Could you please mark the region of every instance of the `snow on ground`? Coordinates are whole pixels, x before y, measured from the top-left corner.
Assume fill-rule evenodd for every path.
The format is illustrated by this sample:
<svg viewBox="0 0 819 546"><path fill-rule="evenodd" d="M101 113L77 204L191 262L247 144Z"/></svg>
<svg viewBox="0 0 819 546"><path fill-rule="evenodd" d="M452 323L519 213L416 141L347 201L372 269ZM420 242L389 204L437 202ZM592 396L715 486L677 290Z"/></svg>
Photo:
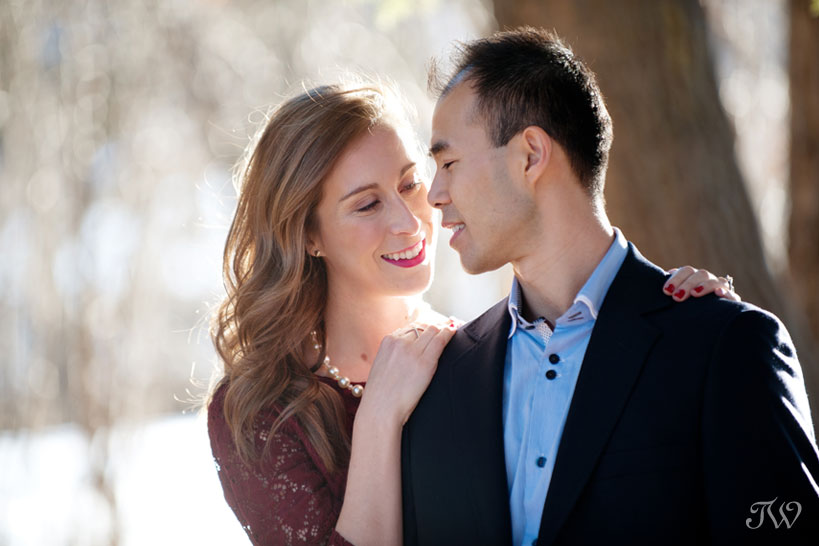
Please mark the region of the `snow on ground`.
<svg viewBox="0 0 819 546"><path fill-rule="evenodd" d="M141 425L119 425L114 430L108 443L111 454L105 473L113 477L117 506L120 546L195 544L199 546L249 544L247 537L224 500L211 454L204 416L171 416ZM78 427L61 426L36 432L0 433L0 546L55 546L108 544L111 521L109 510L104 500L93 486L89 462L98 450L88 443Z"/></svg>

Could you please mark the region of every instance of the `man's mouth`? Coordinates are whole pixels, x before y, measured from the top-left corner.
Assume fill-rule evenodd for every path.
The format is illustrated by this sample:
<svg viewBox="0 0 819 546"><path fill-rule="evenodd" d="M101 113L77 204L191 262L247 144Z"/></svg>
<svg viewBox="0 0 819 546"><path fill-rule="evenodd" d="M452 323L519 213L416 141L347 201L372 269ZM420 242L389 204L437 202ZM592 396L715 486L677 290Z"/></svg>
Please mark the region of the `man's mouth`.
<svg viewBox="0 0 819 546"><path fill-rule="evenodd" d="M450 246L452 246L453 242L458 236L463 229L465 229L465 223L455 223L451 224L447 224L442 226L446 228L452 230L453 234L449 242Z"/></svg>

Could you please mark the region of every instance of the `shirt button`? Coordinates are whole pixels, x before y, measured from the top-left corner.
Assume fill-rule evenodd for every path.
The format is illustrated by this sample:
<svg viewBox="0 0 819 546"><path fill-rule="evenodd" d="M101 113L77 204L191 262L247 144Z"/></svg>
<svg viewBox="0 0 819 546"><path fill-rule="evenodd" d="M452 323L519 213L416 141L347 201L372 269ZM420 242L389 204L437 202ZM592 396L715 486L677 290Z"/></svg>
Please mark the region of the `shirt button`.
<svg viewBox="0 0 819 546"><path fill-rule="evenodd" d="M551 369L547 371L545 375L547 379L552 380L557 376L557 373L555 372L556 371Z"/></svg>
<svg viewBox="0 0 819 546"><path fill-rule="evenodd" d="M560 359L559 355L555 354L550 354L549 357L549 362L553 364L557 364L560 360Z"/></svg>
<svg viewBox="0 0 819 546"><path fill-rule="evenodd" d="M536 459L536 465L541 468L543 468L545 466L546 462L546 457L542 456L541 456Z"/></svg>

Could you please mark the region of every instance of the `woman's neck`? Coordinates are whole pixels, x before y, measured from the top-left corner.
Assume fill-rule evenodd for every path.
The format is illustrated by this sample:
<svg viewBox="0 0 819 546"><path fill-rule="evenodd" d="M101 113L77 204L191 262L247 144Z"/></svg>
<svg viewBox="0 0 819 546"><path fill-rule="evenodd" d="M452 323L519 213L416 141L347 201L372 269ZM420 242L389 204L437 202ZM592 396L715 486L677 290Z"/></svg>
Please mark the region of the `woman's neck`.
<svg viewBox="0 0 819 546"><path fill-rule="evenodd" d="M338 367L343 375L355 382L366 381L381 341L385 336L417 319L427 305L422 300L420 296L406 297L390 297L384 296L367 298L360 295L350 295L346 297L331 289L325 313L326 343L326 352L334 366ZM325 369L318 372L324 375Z"/></svg>

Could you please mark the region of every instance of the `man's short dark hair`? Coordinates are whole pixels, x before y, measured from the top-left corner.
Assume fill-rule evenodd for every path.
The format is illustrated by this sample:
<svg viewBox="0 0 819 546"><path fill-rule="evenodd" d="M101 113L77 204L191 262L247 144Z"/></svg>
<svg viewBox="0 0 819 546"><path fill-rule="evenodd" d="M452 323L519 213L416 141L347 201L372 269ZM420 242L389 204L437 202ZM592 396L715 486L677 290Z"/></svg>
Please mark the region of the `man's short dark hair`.
<svg viewBox="0 0 819 546"><path fill-rule="evenodd" d="M539 126L563 147L577 176L591 195L601 194L612 140L612 123L593 73L554 33L530 27L495 33L490 37L459 44L452 76L443 82L434 63L430 71L430 87L442 97L460 83L469 82L477 97L477 117L484 120L493 145L501 147L528 126Z"/></svg>

